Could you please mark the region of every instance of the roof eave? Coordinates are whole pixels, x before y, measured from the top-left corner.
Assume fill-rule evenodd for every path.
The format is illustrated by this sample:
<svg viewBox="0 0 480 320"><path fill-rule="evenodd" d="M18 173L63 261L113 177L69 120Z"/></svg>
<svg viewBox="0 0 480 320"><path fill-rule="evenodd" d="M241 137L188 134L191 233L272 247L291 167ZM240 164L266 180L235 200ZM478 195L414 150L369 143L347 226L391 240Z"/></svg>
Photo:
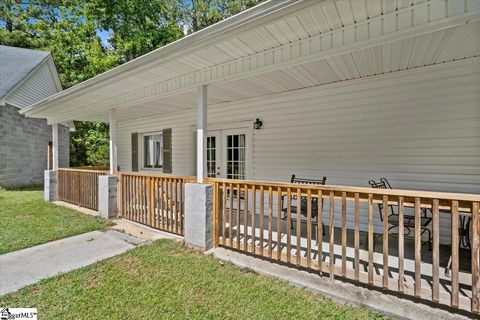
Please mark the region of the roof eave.
<svg viewBox="0 0 480 320"><path fill-rule="evenodd" d="M134 70L140 66L145 67L149 64L157 62L159 58L166 60L173 58L181 53L185 53L188 48L189 52L197 47L205 45L205 41L218 37L256 20L264 20L261 18L273 18L274 13L280 13L285 14L287 9L297 10L300 3L304 6L308 5L308 1L300 0L271 0L263 3L201 30L157 49L137 58L98 75L92 78L60 92L49 97L19 111L29 117L35 117L36 114L53 103L61 99L85 89L101 82L108 85L108 80Z"/></svg>

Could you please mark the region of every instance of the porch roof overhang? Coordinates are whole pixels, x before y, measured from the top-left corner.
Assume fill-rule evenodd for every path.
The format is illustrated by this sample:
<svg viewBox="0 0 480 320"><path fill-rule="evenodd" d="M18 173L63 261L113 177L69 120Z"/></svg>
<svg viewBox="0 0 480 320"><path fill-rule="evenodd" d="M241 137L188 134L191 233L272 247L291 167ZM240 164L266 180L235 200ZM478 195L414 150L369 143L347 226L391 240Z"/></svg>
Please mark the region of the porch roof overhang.
<svg viewBox="0 0 480 320"><path fill-rule="evenodd" d="M319 1L284 0L267 2L149 53L39 102L20 111L28 117L46 118L50 124L73 120L107 121L111 110L116 108L118 121L195 108L197 88L201 85L208 85L208 104L214 104L354 79L480 56L480 3L473 1L435 0L429 1L367 2L348 0L327 0Z"/></svg>

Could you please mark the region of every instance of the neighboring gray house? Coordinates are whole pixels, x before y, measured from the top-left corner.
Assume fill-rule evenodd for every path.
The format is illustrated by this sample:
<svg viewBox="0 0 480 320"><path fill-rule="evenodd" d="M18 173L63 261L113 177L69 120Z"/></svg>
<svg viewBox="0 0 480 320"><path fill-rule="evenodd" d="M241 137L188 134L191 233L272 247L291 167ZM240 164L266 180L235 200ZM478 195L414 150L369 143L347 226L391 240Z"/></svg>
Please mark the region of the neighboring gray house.
<svg viewBox="0 0 480 320"><path fill-rule="evenodd" d="M45 119L38 119L26 118L17 111L21 109L56 93L62 90L58 75L50 52L11 47L0 45L0 186L11 187L42 182L44 171L47 167L48 144L52 139L52 130ZM69 146L68 139L69 129L65 126L60 126L59 139L59 166L68 168L69 162Z"/></svg>

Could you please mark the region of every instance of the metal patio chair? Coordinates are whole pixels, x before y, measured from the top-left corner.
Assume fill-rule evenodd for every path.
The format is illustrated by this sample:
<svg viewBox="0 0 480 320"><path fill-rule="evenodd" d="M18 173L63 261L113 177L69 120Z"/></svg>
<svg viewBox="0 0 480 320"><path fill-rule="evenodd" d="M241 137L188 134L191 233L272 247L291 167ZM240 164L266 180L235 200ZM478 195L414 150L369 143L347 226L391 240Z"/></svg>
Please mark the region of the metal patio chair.
<svg viewBox="0 0 480 320"><path fill-rule="evenodd" d="M294 227L292 214L296 214L295 220L299 218L301 223L301 216L307 217L307 197L301 197L299 202L296 196L292 195L291 200L295 201L295 205L291 204L291 211L290 222L292 230ZM319 179L302 178L296 177L294 173L291 178L291 183L300 184L326 185L326 177ZM312 198L312 207L311 212L312 220L312 224L318 227L318 198ZM287 220L287 210L286 197L285 194L282 198L282 220ZM324 228L323 221L322 226L323 234L325 234ZM298 205L300 205L300 214L298 214ZM323 207L323 201L322 204Z"/></svg>
<svg viewBox="0 0 480 320"><path fill-rule="evenodd" d="M421 234L422 237L425 232L428 236L428 242L429 248L431 251L432 236L431 231L428 227L432 220L433 215L431 209L425 208L421 208L421 213L422 213L420 222ZM388 216L388 223L390 226L387 231L388 232L394 228L398 228L400 224L399 219L398 210L399 209L395 210L396 205L388 205L390 212ZM404 214L403 225L407 231L406 236L409 236L411 232L411 229L415 229L415 216L413 215ZM379 181L371 180L368 182L372 188L381 189L392 189L391 185L386 178L381 178ZM382 216L383 204L378 204L380 214L380 218L383 223L383 214Z"/></svg>

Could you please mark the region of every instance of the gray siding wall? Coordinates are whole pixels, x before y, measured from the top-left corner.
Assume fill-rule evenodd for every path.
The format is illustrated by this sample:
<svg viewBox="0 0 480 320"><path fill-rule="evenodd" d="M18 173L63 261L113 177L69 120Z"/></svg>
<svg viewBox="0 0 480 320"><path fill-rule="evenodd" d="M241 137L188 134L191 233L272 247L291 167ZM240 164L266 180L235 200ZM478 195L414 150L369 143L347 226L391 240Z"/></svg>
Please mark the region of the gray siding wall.
<svg viewBox="0 0 480 320"><path fill-rule="evenodd" d="M13 187L31 184L39 184L43 182L43 171L47 168L48 144L52 139L52 130L45 120L41 119L26 118L22 115L18 113L19 108L8 106L0 106L0 186L9 187ZM69 167L69 151L68 128L59 125L59 167Z"/></svg>

